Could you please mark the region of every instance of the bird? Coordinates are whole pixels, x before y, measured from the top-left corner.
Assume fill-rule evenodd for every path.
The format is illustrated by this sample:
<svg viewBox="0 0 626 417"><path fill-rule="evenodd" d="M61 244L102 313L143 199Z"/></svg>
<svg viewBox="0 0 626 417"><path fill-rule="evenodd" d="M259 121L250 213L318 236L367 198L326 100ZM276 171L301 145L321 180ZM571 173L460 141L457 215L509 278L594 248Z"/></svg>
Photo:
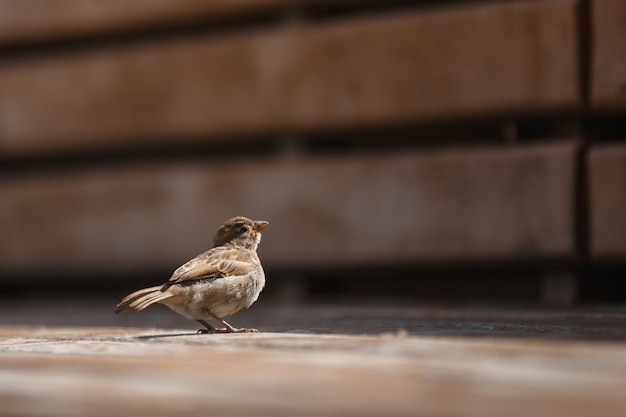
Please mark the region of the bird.
<svg viewBox="0 0 626 417"><path fill-rule="evenodd" d="M176 269L164 284L138 290L124 297L116 306L115 314L130 309L141 311L155 303L163 304L175 312L204 326L197 334L216 333L239 333L258 332L255 328L236 328L227 323L223 318L249 307L256 301L265 285L265 274L256 251L261 240L261 232L270 223L266 221L254 221L242 216L236 216L226 221L217 231L213 240L213 246ZM224 328L217 328L208 323L210 319L222 324Z"/></svg>

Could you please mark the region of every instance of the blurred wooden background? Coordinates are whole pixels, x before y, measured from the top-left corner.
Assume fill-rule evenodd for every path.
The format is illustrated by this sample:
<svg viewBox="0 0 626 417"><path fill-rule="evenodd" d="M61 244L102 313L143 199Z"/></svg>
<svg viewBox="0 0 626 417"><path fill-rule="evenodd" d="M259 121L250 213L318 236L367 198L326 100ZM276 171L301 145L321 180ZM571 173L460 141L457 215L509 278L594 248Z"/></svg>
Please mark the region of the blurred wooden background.
<svg viewBox="0 0 626 417"><path fill-rule="evenodd" d="M626 300L626 197L626 2L620 0L464 1L237 0L199 1L0 0L0 282L17 293L38 284L47 291L66 287L80 290L120 288L122 292L166 280L174 268L208 247L216 227L234 214L271 221L259 251L269 275L268 291L285 296L330 295L400 296L445 295L461 287L469 295L497 289L513 297L529 295L553 304L570 304L583 299Z"/></svg>

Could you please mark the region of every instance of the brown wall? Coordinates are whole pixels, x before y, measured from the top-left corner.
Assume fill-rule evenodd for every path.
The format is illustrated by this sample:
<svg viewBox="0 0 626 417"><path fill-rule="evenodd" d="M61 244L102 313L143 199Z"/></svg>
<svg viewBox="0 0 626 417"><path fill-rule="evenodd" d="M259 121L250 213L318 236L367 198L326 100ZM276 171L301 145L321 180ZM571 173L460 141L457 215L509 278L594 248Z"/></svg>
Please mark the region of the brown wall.
<svg viewBox="0 0 626 417"><path fill-rule="evenodd" d="M175 1L125 3L69 0L59 2L0 0L0 272L4 281L59 274L83 275L95 271L119 278L132 271L161 269L166 272L208 246L216 226L236 213L271 221L260 251L266 267L304 272L312 269L375 265L519 265L578 268L589 260L592 265L626 265L626 23L626 3L619 0L566 0L487 2L448 2L440 6L424 2L243 0L227 2Z"/></svg>

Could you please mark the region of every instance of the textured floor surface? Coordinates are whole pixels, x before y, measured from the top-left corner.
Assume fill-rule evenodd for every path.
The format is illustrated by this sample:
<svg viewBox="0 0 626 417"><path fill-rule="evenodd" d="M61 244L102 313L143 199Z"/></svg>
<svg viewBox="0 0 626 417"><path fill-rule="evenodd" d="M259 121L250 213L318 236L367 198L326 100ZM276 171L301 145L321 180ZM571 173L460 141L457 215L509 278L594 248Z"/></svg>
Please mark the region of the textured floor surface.
<svg viewBox="0 0 626 417"><path fill-rule="evenodd" d="M408 336L404 332L375 336L269 333L229 335L199 335L183 330L98 328L57 328L5 327L0 330L0 408L3 415L77 416L82 415L200 415L353 415L514 416L518 415L573 416L623 416L626 409L626 349L623 344L576 341L552 341L480 338Z"/></svg>
<svg viewBox="0 0 626 417"><path fill-rule="evenodd" d="M626 416L626 315L620 308L559 311L524 309L499 309L325 305L256 307L233 318L233 324L260 327L261 333L228 335L195 335L196 325L158 307L139 314L111 315L109 302L85 304L58 301L47 303L5 303L0 309L0 414L30 416L170 415L271 416L283 415L516 416Z"/></svg>

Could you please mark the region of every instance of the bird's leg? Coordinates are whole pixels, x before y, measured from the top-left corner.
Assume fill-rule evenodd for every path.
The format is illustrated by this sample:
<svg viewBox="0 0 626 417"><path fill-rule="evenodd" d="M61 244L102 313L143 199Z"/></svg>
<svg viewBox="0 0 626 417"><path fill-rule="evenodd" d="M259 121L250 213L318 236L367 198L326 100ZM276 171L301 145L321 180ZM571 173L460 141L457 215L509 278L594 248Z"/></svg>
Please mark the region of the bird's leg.
<svg viewBox="0 0 626 417"><path fill-rule="evenodd" d="M245 333L258 332L258 330L257 329L245 328L236 328L232 326L225 321L221 318L217 316L210 312L207 312L212 318L221 323L225 326L225 329L221 329L217 331L223 333Z"/></svg>
<svg viewBox="0 0 626 417"><path fill-rule="evenodd" d="M203 325L207 329L199 329L197 332L197 334L202 334L215 333L219 332L218 329L215 328L203 320L198 320L196 321Z"/></svg>

